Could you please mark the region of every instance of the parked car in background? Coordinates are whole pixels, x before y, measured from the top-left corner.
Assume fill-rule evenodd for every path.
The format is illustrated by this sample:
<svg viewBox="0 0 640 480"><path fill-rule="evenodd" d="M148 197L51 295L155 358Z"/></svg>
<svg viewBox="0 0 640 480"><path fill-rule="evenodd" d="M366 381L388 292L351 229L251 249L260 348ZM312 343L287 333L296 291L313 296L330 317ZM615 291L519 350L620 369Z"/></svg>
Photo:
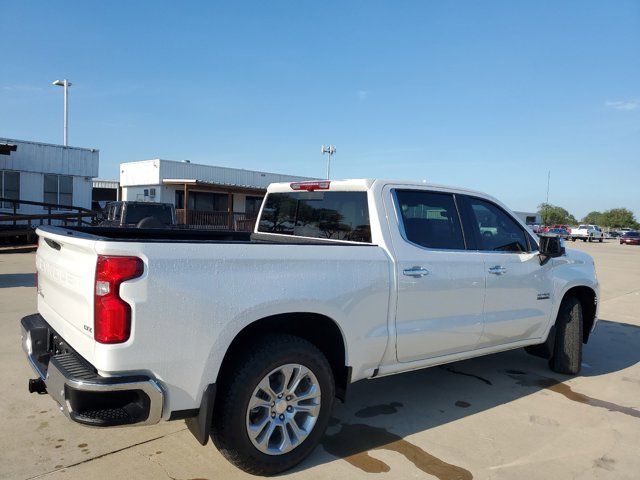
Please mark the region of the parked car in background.
<svg viewBox="0 0 640 480"><path fill-rule="evenodd" d="M590 242L597 240L597 241L602 242L604 238L604 234L600 227L596 225L587 224L583 224L578 226L577 228L571 230L571 234L570 236L572 241L575 241L579 239L585 242L589 241Z"/></svg>
<svg viewBox="0 0 640 480"><path fill-rule="evenodd" d="M103 212L103 216L98 225L102 227L125 227L148 228L163 228L176 225L176 215L174 205L168 203L150 202L124 201L116 201L107 203Z"/></svg>
<svg viewBox="0 0 640 480"><path fill-rule="evenodd" d="M566 228L562 227L558 227L556 228L549 228L545 233L545 234L550 235L555 235L561 238L565 239L569 239L571 236L571 234Z"/></svg>
<svg viewBox="0 0 640 480"><path fill-rule="evenodd" d="M619 237L619 241L621 245L640 245L640 232L636 231L627 231Z"/></svg>
<svg viewBox="0 0 640 480"><path fill-rule="evenodd" d="M225 457L250 474L275 475L301 462L321 440L330 419L335 398L344 400L350 383L522 347L530 353L547 359L554 372L573 375L580 371L583 347L596 324L599 288L592 256L577 250L566 250L556 235L536 240L524 223L499 201L479 192L420 183L373 180L323 181L270 184L253 233L163 229L149 230L90 227L40 227L36 260L38 313L22 318L22 345L38 377L30 381L30 392L49 393L72 421L97 427L153 424L165 420L186 419L189 429L203 446L211 438ZM32 431L34 443L46 433Z"/></svg>

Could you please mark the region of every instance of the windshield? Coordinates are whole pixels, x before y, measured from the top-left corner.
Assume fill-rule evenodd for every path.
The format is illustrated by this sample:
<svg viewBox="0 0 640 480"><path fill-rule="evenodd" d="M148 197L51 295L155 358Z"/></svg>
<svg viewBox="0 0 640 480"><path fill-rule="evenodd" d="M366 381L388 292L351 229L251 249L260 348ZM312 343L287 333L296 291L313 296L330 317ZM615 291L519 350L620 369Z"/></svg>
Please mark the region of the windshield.
<svg viewBox="0 0 640 480"><path fill-rule="evenodd" d="M171 206L169 205L147 204L149 205L141 204L127 204L126 206L124 223L131 224L136 224L141 220L148 217L152 217L166 225L170 225L173 223Z"/></svg>
<svg viewBox="0 0 640 480"><path fill-rule="evenodd" d="M366 192L293 192L289 193L272 193L268 195L263 208L258 228L258 232L283 234L295 236L363 242L371 243L371 236Z"/></svg>
<svg viewBox="0 0 640 480"><path fill-rule="evenodd" d="M622 236L629 237L638 237L640 236L640 232L632 231L628 231Z"/></svg>

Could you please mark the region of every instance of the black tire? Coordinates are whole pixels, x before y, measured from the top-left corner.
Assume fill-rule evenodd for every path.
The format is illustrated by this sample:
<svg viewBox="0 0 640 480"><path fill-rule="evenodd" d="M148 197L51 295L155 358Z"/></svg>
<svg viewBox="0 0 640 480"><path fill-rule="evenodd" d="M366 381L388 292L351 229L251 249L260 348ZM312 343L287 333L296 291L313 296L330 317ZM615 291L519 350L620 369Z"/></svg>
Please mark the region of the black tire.
<svg viewBox="0 0 640 480"><path fill-rule="evenodd" d="M568 374L578 374L581 368L583 344L583 325L582 306L578 299L571 297L567 297L563 301L560 307L555 326L555 342L552 356L549 362L551 369L557 373Z"/></svg>
<svg viewBox="0 0 640 480"><path fill-rule="evenodd" d="M603 238L601 236L599 239L599 243L602 243L603 242Z"/></svg>
<svg viewBox="0 0 640 480"><path fill-rule="evenodd" d="M285 471L293 467L309 455L317 445L326 429L331 412L335 395L335 385L332 370L324 354L311 343L299 337L283 334L268 335L254 344L238 356L238 362L225 373L219 388L214 411L211 438L218 449L231 463L248 473L256 475L274 475ZM321 391L321 407L314 428L302 443L291 451L280 455L269 455L258 450L251 441L246 430L246 413L249 400L258 383L270 372L286 363L299 363L310 369L317 378Z"/></svg>
<svg viewBox="0 0 640 480"><path fill-rule="evenodd" d="M575 242L576 240L575 236L574 238L573 236L571 239L572 242Z"/></svg>

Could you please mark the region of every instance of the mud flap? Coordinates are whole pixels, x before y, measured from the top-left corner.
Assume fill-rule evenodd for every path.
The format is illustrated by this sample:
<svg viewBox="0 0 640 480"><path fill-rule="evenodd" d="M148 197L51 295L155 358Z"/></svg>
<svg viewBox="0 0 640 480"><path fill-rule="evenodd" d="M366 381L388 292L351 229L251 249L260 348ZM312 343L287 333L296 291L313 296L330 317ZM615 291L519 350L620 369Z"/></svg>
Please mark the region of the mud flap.
<svg viewBox="0 0 640 480"><path fill-rule="evenodd" d="M188 428L201 445L206 445L209 439L216 393L216 384L210 384L205 391L203 395L200 407L196 416L186 419L185 421Z"/></svg>

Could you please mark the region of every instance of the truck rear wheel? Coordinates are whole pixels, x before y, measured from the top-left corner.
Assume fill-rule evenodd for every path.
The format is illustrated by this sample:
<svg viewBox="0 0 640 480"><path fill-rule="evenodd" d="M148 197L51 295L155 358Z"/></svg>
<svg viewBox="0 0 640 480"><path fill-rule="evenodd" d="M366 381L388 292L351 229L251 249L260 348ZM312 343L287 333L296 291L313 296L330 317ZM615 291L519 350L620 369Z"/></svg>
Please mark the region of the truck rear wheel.
<svg viewBox="0 0 640 480"><path fill-rule="evenodd" d="M324 354L310 342L295 336L282 334L265 336L239 356L239 361L224 375L215 406L211 435L215 445L228 460L241 469L249 473L259 475L273 475L288 470L300 462L312 452L326 429L335 394L335 386L332 370Z"/></svg>
<svg viewBox="0 0 640 480"><path fill-rule="evenodd" d="M569 297L564 299L560 307L555 326L555 342L552 356L549 362L551 369L557 373L568 374L576 374L580 371L582 359L583 335L583 320L581 303L574 297Z"/></svg>

